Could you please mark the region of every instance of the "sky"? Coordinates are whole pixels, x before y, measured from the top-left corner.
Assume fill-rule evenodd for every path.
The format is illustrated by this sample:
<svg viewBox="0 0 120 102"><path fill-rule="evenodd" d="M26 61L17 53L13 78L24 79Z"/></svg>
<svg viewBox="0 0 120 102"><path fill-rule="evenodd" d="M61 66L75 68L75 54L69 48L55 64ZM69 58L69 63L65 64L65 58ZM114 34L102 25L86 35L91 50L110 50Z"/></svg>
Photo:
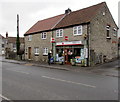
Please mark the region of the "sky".
<svg viewBox="0 0 120 102"><path fill-rule="evenodd" d="M102 2L106 2L108 7L109 8L112 15L117 25L118 25L118 4L119 0L0 0L0 13L1 11L0 20L0 35L1 33L4 37L5 36L7 31L8 33L8 35L11 36L17 36L17 14L19 14L19 32L21 37L23 37L25 33L28 30L38 21L41 20L58 15L64 13L66 9L70 8L73 11L80 10L80 9L88 7Z"/></svg>

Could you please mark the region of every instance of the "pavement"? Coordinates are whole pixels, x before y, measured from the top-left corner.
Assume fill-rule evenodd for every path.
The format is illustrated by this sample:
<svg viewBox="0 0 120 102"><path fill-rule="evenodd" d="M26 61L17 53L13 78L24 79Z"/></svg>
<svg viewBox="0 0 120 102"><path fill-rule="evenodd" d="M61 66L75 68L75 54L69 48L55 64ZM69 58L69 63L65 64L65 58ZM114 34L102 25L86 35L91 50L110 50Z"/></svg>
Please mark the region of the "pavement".
<svg viewBox="0 0 120 102"><path fill-rule="evenodd" d="M44 68L55 69L68 71L72 71L77 72L86 71L90 73L94 73L107 76L116 77L120 77L119 72L120 68L119 66L119 62L120 60L118 60L111 62L100 65L93 67L83 67L79 66L65 65L53 64L49 65L46 63L35 62L29 61L31 62L27 61L20 61L16 60L6 59L3 57L1 59L0 57L0 61L10 63L19 64L29 66L35 66Z"/></svg>

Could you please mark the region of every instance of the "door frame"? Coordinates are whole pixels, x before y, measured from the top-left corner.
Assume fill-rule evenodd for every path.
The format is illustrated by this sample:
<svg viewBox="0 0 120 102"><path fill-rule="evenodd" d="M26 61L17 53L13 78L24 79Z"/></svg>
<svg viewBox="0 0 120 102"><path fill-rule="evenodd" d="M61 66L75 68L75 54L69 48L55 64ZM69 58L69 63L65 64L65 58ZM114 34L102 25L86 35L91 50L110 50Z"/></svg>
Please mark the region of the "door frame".
<svg viewBox="0 0 120 102"><path fill-rule="evenodd" d="M32 51L30 46L29 48L28 46L28 60L31 60L31 51Z"/></svg>

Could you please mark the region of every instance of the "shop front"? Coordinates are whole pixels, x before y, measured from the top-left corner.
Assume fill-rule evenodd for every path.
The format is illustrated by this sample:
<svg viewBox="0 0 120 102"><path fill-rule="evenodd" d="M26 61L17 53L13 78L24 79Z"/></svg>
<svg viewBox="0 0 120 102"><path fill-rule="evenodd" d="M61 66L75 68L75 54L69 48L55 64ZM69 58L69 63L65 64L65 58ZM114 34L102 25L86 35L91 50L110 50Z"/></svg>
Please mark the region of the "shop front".
<svg viewBox="0 0 120 102"><path fill-rule="evenodd" d="M73 41L71 42L57 42L56 45L56 62L60 62L66 64L73 64L73 62L76 63L81 64L84 59L85 59L84 56L84 46L81 41Z"/></svg>

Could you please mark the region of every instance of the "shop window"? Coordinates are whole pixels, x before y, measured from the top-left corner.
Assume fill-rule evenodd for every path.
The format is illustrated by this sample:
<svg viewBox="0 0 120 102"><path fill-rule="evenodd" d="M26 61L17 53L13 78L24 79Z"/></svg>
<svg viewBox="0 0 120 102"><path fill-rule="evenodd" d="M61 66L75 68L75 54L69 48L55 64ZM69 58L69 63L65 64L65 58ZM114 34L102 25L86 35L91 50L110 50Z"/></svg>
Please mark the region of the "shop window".
<svg viewBox="0 0 120 102"><path fill-rule="evenodd" d="M76 56L80 56L81 54L81 49L79 48L75 48L74 51L74 55Z"/></svg>
<svg viewBox="0 0 120 102"><path fill-rule="evenodd" d="M47 38L47 34L48 33L44 32L42 33L41 34L41 39L46 39Z"/></svg>
<svg viewBox="0 0 120 102"><path fill-rule="evenodd" d="M76 35L82 35L82 25L78 26L73 27L73 34Z"/></svg>

